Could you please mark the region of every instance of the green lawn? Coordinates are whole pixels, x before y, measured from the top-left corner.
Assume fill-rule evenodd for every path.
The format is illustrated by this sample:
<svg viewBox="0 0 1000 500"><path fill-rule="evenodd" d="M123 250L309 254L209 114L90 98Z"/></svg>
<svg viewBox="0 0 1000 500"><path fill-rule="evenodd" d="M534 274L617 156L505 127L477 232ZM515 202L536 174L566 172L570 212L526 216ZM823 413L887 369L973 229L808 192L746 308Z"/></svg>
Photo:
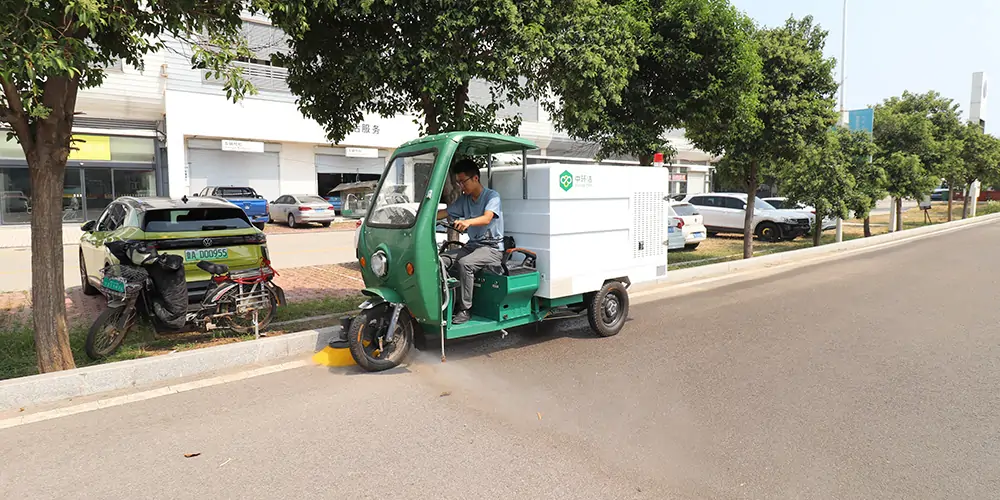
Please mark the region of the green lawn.
<svg viewBox="0 0 1000 500"><path fill-rule="evenodd" d="M195 332L157 336L149 325L141 324L131 331L120 349L112 356L99 362L92 361L85 355L84 344L90 324L77 323L70 327L70 340L77 367L140 358L254 339L254 334L239 335L227 330L219 330L209 333ZM0 352L0 380L37 374L33 334L30 323L18 323L0 320L0 345L5 346ZM341 314L355 309L364 300L359 294L338 298L329 298L291 303L278 309L274 323L331 314ZM337 319L312 321L284 326L272 326L268 334L273 335L337 324Z"/></svg>

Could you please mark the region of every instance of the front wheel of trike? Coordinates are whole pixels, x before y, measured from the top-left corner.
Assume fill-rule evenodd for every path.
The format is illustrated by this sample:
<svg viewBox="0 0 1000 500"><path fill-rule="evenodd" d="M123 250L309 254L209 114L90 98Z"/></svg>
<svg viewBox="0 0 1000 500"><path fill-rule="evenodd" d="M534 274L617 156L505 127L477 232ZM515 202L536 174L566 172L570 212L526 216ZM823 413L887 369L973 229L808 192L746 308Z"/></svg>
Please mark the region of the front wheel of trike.
<svg viewBox="0 0 1000 500"><path fill-rule="evenodd" d="M366 370L374 372L387 370L398 366L406 356L413 342L413 323L406 309L401 310L391 340L386 342L384 338L392 317L393 307L386 302L372 308L363 310L351 323L347 336L350 352L357 364Z"/></svg>
<svg viewBox="0 0 1000 500"><path fill-rule="evenodd" d="M590 325L594 332L603 337L609 337L618 334L625 324L629 309L629 298L625 285L618 281L609 281L597 292L588 297L588 318Z"/></svg>

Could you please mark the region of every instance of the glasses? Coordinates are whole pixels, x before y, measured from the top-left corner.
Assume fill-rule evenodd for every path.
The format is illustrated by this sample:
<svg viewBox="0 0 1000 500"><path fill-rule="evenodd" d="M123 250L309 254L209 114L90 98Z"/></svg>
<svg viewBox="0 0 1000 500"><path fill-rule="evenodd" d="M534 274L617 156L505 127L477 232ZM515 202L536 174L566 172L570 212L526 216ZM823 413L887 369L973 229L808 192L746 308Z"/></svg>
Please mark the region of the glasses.
<svg viewBox="0 0 1000 500"><path fill-rule="evenodd" d="M471 180L471 178L467 178L463 180L456 179L456 184L459 186L464 187L467 182Z"/></svg>

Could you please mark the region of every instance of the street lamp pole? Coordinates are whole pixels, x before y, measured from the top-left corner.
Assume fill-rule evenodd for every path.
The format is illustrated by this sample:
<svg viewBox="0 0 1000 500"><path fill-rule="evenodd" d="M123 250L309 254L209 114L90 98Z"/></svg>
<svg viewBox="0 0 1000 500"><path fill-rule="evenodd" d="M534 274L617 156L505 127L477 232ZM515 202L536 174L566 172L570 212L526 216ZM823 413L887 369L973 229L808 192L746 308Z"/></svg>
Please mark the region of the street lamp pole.
<svg viewBox="0 0 1000 500"><path fill-rule="evenodd" d="M847 15L847 6L848 0L843 0L842 31L842 54L840 62L841 67L840 72L840 115L838 123L842 126L846 124L845 107L845 86L846 64L846 37ZM836 221L835 237L835 241L839 243L843 241L843 221L839 216ZM816 225L816 230L822 231L822 223L817 216Z"/></svg>

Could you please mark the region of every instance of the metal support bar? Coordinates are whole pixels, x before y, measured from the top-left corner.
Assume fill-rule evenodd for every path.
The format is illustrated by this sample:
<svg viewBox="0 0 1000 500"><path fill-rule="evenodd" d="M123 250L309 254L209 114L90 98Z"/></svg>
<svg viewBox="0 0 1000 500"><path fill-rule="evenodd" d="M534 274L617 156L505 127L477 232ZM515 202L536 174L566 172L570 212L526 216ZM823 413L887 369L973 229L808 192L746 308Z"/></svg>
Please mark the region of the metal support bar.
<svg viewBox="0 0 1000 500"><path fill-rule="evenodd" d="M528 187L527 176L527 158L526 149L522 149L522 181L523 199L526 200L528 199L527 192Z"/></svg>
<svg viewBox="0 0 1000 500"><path fill-rule="evenodd" d="M394 333L403 304L393 304L394 307L392 315L388 326L388 330L385 336L386 341L390 341L394 338Z"/></svg>
<svg viewBox="0 0 1000 500"><path fill-rule="evenodd" d="M488 188L493 189L492 176L492 169L494 162L494 155L490 153L487 167L488 169Z"/></svg>

